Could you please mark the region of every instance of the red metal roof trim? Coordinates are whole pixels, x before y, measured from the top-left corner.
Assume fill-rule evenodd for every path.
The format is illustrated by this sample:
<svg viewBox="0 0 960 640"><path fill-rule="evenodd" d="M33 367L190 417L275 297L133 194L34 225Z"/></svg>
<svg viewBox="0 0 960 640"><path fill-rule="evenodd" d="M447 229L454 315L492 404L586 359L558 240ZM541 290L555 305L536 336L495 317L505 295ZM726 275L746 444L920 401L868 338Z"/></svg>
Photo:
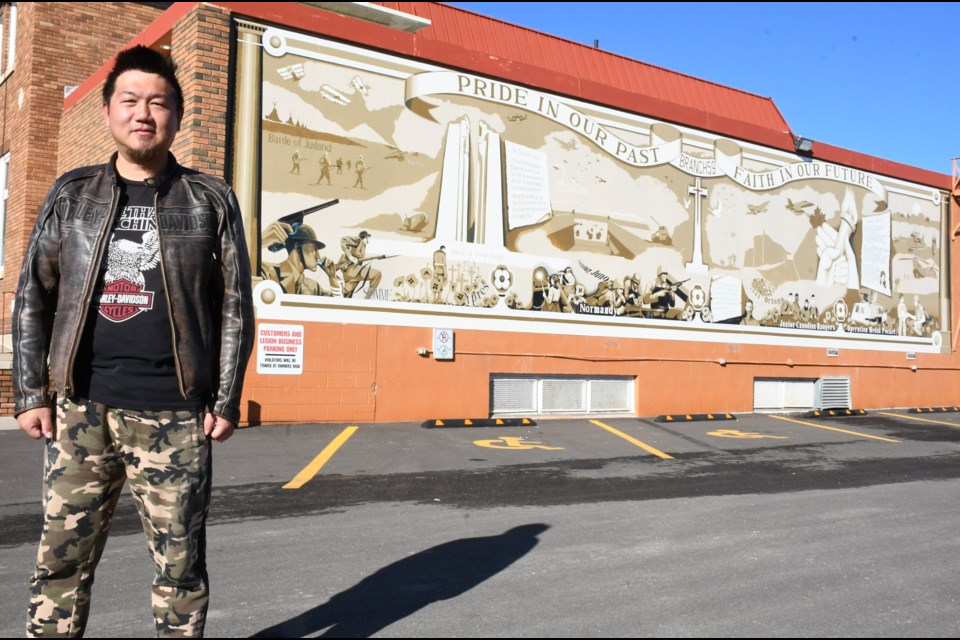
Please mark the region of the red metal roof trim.
<svg viewBox="0 0 960 640"><path fill-rule="evenodd" d="M413 2L378 2L384 6L430 19L434 25L417 33L422 40L434 40L476 51L493 59L508 60L581 78L588 78L595 83L609 85L701 111L711 111L726 118L743 120L779 132L789 131L789 127L771 99L632 59L459 8L439 3Z"/></svg>
<svg viewBox="0 0 960 640"><path fill-rule="evenodd" d="M928 185L941 189L950 189L950 176L933 171L912 166L831 145L824 142L814 141L814 159L864 170L877 174Z"/></svg>
<svg viewBox="0 0 960 640"><path fill-rule="evenodd" d="M196 6L198 2L177 2L170 7L145 29L126 44L123 49L138 45L151 46L163 37L166 33L172 29L174 24ZM106 79L113 67L117 51L95 72L85 80L68 96L64 98L64 111L68 110L89 93L96 89L102 81Z"/></svg>
<svg viewBox="0 0 960 640"><path fill-rule="evenodd" d="M440 65L505 79L519 84L794 153L793 138L788 125L773 100L655 66L440 3L418 2L381 2L377 4L432 20L432 25L414 35L294 2L215 2L219 6L248 17L350 43L364 45L398 55L423 59ZM814 158L950 190L950 176L839 148L817 141ZM129 44L152 44L198 2L181 2L174 5ZM64 100L65 110L78 102L108 74L109 62Z"/></svg>
<svg viewBox="0 0 960 640"><path fill-rule="evenodd" d="M461 65L473 71L507 78L517 82L694 128L698 128L794 153L793 138L790 127L772 99L666 69L442 3L412 2L377 2L384 6L432 20L432 26L419 31L415 49L424 57L442 60L451 45L463 49L471 61ZM850 166L893 177L946 189L950 188L949 176L816 141L815 159Z"/></svg>

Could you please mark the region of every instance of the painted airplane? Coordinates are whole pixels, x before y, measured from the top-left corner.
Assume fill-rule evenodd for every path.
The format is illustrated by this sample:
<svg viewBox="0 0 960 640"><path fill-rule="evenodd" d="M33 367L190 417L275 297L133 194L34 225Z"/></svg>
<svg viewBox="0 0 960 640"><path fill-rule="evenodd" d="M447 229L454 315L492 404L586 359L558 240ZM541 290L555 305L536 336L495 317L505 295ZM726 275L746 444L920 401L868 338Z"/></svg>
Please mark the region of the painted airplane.
<svg viewBox="0 0 960 640"><path fill-rule="evenodd" d="M298 81L305 76L304 66L301 63L296 64L284 67L277 70L280 76L285 80L289 80Z"/></svg>
<svg viewBox="0 0 960 640"><path fill-rule="evenodd" d="M369 88L362 80L359 76L354 76L350 82L351 86L355 89L362 95L365 97L369 94Z"/></svg>
<svg viewBox="0 0 960 640"><path fill-rule="evenodd" d="M329 101L343 106L347 105L351 102L348 98L328 84L324 84L320 88L321 97Z"/></svg>

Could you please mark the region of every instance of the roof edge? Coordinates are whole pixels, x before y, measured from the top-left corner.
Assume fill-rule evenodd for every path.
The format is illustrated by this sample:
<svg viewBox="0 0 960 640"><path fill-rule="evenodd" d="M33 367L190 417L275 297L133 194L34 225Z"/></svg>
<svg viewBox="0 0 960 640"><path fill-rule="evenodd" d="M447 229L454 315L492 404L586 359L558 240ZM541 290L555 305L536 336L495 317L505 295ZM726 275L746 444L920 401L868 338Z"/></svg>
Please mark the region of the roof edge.
<svg viewBox="0 0 960 640"><path fill-rule="evenodd" d="M73 91L64 98L63 107L65 113L95 89L109 74L113 67L116 56L119 52L136 45L152 46L164 35L171 30L176 22L200 3L196 2L175 2L155 20L101 65L99 69L89 76Z"/></svg>
<svg viewBox="0 0 960 640"><path fill-rule="evenodd" d="M642 95L590 80L556 72L540 66L489 56L440 40L431 40L312 7L310 3L210 2L236 14L339 40L474 73L484 74L576 99L656 119L793 153L793 134L703 111L655 97ZM873 172L882 175L948 190L952 189L952 178L948 175L880 158L817 141L814 158ZM176 2L138 35L128 42L124 49L137 44L152 46L200 2ZM114 55L64 99L64 111L69 110L95 89L108 75L114 60ZM768 101L774 107L788 129L788 124L773 99L652 65L600 49L604 54ZM433 4L472 16L477 16L587 49L592 47L440 2Z"/></svg>
<svg viewBox="0 0 960 640"><path fill-rule="evenodd" d="M773 102L773 98L755 93L715 81L695 76L604 49L592 47L586 44L535 29L495 17L482 14L444 2L435 2L435 4L441 5L446 8L493 21L518 29L557 40L586 50L621 59L631 63L639 64L687 79L695 82L708 84L720 88L767 101Z"/></svg>
<svg viewBox="0 0 960 640"><path fill-rule="evenodd" d="M878 157L836 146L817 140L814 145L813 159L844 165L893 178L899 179L949 191L952 186L952 179L950 175Z"/></svg>

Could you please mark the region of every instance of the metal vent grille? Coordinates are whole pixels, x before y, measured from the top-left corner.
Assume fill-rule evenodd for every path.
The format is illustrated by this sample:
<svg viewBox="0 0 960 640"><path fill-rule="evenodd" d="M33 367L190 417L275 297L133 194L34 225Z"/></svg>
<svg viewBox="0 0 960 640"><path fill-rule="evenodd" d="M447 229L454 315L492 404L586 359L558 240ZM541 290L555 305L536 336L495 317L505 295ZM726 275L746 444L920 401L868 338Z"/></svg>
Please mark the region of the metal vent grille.
<svg viewBox="0 0 960 640"><path fill-rule="evenodd" d="M586 411L586 380L573 380L543 379L541 383L541 412L548 412L582 413Z"/></svg>
<svg viewBox="0 0 960 640"><path fill-rule="evenodd" d="M492 383L492 397L493 413L497 414L506 413L535 413L537 409L537 380L533 378L493 378Z"/></svg>
<svg viewBox="0 0 960 640"><path fill-rule="evenodd" d="M825 409L850 409L852 404L851 397L851 386L849 377L823 377L817 380L815 394L815 408L822 410Z"/></svg>
<svg viewBox="0 0 960 640"><path fill-rule="evenodd" d="M495 376L491 376L491 414L498 415L522 413L533 414L605 414L634 412L634 379L627 377L615 378L611 377L595 378Z"/></svg>
<svg viewBox="0 0 960 640"><path fill-rule="evenodd" d="M632 401L631 386L620 379L609 380L605 379L595 379L590 381L589 388L589 402L591 412L625 412L631 409Z"/></svg>

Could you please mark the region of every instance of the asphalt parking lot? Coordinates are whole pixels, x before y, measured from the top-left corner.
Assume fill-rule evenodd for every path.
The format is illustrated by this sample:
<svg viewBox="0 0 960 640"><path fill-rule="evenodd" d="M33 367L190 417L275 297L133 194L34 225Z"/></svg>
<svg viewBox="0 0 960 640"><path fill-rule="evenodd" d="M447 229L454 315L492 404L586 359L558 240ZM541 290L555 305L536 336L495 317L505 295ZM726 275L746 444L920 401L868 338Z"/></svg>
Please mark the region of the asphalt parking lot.
<svg viewBox="0 0 960 640"><path fill-rule="evenodd" d="M876 410L864 415L823 419L792 415L738 415L736 419L663 423L641 418L543 419L535 425L427 429L418 424L270 426L240 430L231 441L215 448L213 509L210 524L213 601L207 635L218 636L444 637L673 636L956 636L960 631L959 571L960 413L911 413L905 410ZM0 431L0 475L6 488L0 509L0 604L0 635L20 635L25 587L39 530L40 447L17 431ZM149 596L150 567L133 507L123 501L99 574L88 634L109 637L150 637Z"/></svg>

